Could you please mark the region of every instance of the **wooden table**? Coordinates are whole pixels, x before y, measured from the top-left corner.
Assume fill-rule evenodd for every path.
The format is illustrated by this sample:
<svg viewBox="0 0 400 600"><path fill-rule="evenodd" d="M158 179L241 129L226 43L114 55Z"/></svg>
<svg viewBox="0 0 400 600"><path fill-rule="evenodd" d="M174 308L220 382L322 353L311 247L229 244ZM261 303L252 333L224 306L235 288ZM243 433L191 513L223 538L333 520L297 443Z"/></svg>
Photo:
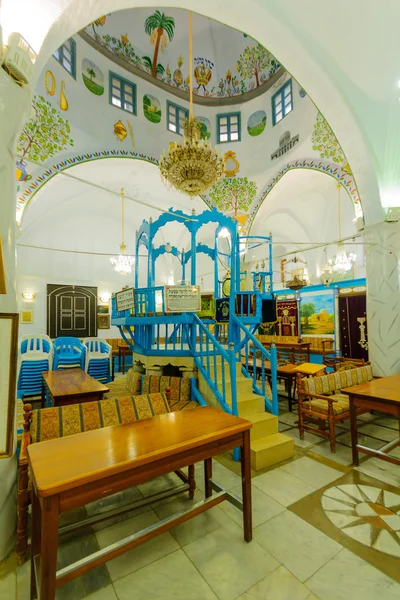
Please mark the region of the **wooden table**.
<svg viewBox="0 0 400 600"><path fill-rule="evenodd" d="M91 401L102 400L102 396L110 390L98 381L90 376L79 368L68 369L43 372L42 399L42 407L45 407L45 393L47 389L54 406L60 406Z"/></svg>
<svg viewBox="0 0 400 600"><path fill-rule="evenodd" d="M319 376L325 374L325 365L321 364L309 363L307 362L300 365L297 365L295 369L293 370L297 373L300 373L305 375L314 376Z"/></svg>
<svg viewBox="0 0 400 600"><path fill-rule="evenodd" d="M27 450L32 476L31 599L54 600L56 588L103 563L227 500L243 511L244 539L249 543L252 538L250 440L251 422L210 407L203 407L199 409L175 412L127 424L104 428L76 435L30 445ZM124 539L56 572L58 540L58 523L60 514L189 465L204 459L205 499L188 509L167 518L139 532L127 535ZM212 457L237 447L241 447L241 462L243 502L236 496L212 481ZM84 526L90 519L79 524Z"/></svg>
<svg viewBox="0 0 400 600"><path fill-rule="evenodd" d="M400 425L400 374L387 377L378 378L366 383L342 389L342 392L349 395L351 419L352 456L354 465L359 466L359 452L365 453L400 466L400 459L386 454L392 449L400 444L400 437L388 443L378 450L372 449L358 444L357 417L356 412L358 407L369 410L375 410L386 413L397 415Z"/></svg>
<svg viewBox="0 0 400 600"><path fill-rule="evenodd" d="M118 349L118 369L120 373L121 371L121 363L122 365L122 374L125 374L125 357L133 354L132 350L127 346L119 346Z"/></svg>

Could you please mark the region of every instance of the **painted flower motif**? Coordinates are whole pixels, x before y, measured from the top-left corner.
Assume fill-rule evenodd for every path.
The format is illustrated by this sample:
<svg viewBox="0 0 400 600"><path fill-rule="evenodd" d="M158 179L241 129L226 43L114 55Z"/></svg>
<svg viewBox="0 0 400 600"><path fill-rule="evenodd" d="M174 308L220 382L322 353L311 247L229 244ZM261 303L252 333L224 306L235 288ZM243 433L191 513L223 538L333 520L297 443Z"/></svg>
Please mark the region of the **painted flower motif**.
<svg viewBox="0 0 400 600"><path fill-rule="evenodd" d="M125 35L121 35L121 40L122 46L126 46L129 42L128 36L127 32Z"/></svg>

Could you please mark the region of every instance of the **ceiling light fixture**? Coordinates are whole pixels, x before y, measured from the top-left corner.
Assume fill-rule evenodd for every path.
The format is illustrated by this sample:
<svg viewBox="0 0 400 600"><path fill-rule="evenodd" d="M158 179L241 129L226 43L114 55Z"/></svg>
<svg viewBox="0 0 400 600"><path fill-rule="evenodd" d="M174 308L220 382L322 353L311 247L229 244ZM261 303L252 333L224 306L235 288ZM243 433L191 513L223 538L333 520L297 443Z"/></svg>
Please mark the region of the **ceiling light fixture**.
<svg viewBox="0 0 400 600"><path fill-rule="evenodd" d="M308 281L303 276L304 272L304 268L292 271L292 277L287 283L286 281L285 287L294 290L298 290L308 285ZM306 266L307 262L294 256L294 258L286 264L286 266L290 263L298 264L296 263L302 263Z"/></svg>
<svg viewBox="0 0 400 600"><path fill-rule="evenodd" d="M189 37L190 63L189 67L190 91L190 110L189 117L184 124L184 141L183 145L170 142L170 149L161 155L159 164L161 176L168 187L174 188L178 191L190 196L196 196L203 193L223 175L224 160L217 151L213 149L209 143L200 139L200 128L201 124L193 115L193 59L192 12L189 11Z"/></svg>
<svg viewBox="0 0 400 600"><path fill-rule="evenodd" d="M120 247L120 255L115 257L110 258L110 261L113 266L114 270L119 273L125 275L130 274L132 270L132 266L134 262L134 257L125 254L126 246L124 243L124 188L121 188L122 214L122 241Z"/></svg>
<svg viewBox="0 0 400 600"><path fill-rule="evenodd" d="M356 259L356 255L353 253L347 253L345 249L341 234L340 204L340 192L341 184L337 184L338 194L338 230L339 240L337 244L337 254L333 258L328 261L329 266L333 269L333 271L339 275L346 275L352 268Z"/></svg>
<svg viewBox="0 0 400 600"><path fill-rule="evenodd" d="M328 263L327 256L327 250L325 246L324 251L325 262L323 270L320 275L320 280L323 285L327 287L332 283L334 278L332 270L333 272L332 266Z"/></svg>

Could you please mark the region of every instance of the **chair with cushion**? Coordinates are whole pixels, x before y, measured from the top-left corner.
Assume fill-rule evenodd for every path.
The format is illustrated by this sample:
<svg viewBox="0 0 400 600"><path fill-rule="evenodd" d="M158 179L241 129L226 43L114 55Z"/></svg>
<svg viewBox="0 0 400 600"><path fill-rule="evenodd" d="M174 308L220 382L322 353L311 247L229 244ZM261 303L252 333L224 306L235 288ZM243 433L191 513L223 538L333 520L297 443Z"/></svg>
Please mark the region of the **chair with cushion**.
<svg viewBox="0 0 400 600"><path fill-rule="evenodd" d="M368 364L361 367L340 371L317 377L304 377L299 373L297 377L299 422L298 422L300 438L304 440L304 431L306 430L329 438L331 451L335 453L335 424L350 418L349 396L340 392L343 389L373 380L372 367ZM322 428L322 423L328 423L328 431ZM361 414L369 410L358 410L356 414Z"/></svg>
<svg viewBox="0 0 400 600"><path fill-rule="evenodd" d="M28 543L27 531L28 527L28 510L30 502L30 486L28 469L27 448L29 444L51 440L56 438L79 434L104 427L126 424L171 412L169 405L170 390L166 389L165 393L144 394L136 396L128 395L124 397L35 410L28 403L24 408L24 430L19 461L18 484L18 515L17 538L17 555L19 563L24 562ZM184 483L189 485L189 497L193 498L195 488L194 465L190 465L188 475L179 470L175 472ZM122 507L121 512L126 512L127 507ZM172 490L170 495L177 493ZM113 510L112 517L116 514Z"/></svg>

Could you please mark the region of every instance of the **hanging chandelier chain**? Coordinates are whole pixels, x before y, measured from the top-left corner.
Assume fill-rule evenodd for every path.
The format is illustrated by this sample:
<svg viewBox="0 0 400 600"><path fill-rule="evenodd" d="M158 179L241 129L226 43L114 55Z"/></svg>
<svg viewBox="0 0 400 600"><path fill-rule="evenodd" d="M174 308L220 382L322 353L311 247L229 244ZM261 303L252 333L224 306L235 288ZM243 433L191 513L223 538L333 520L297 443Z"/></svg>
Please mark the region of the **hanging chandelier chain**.
<svg viewBox="0 0 400 600"><path fill-rule="evenodd" d="M121 192L122 208L122 246L125 246L124 241L124 188L121 188Z"/></svg>
<svg viewBox="0 0 400 600"><path fill-rule="evenodd" d="M190 96L190 121L193 117L193 38L192 15L192 10L189 13L189 61L190 65L189 82L190 88L189 92Z"/></svg>
<svg viewBox="0 0 400 600"><path fill-rule="evenodd" d="M341 225L340 206L340 192L341 184L337 184L338 194L338 233L340 242L342 240L341 229Z"/></svg>

